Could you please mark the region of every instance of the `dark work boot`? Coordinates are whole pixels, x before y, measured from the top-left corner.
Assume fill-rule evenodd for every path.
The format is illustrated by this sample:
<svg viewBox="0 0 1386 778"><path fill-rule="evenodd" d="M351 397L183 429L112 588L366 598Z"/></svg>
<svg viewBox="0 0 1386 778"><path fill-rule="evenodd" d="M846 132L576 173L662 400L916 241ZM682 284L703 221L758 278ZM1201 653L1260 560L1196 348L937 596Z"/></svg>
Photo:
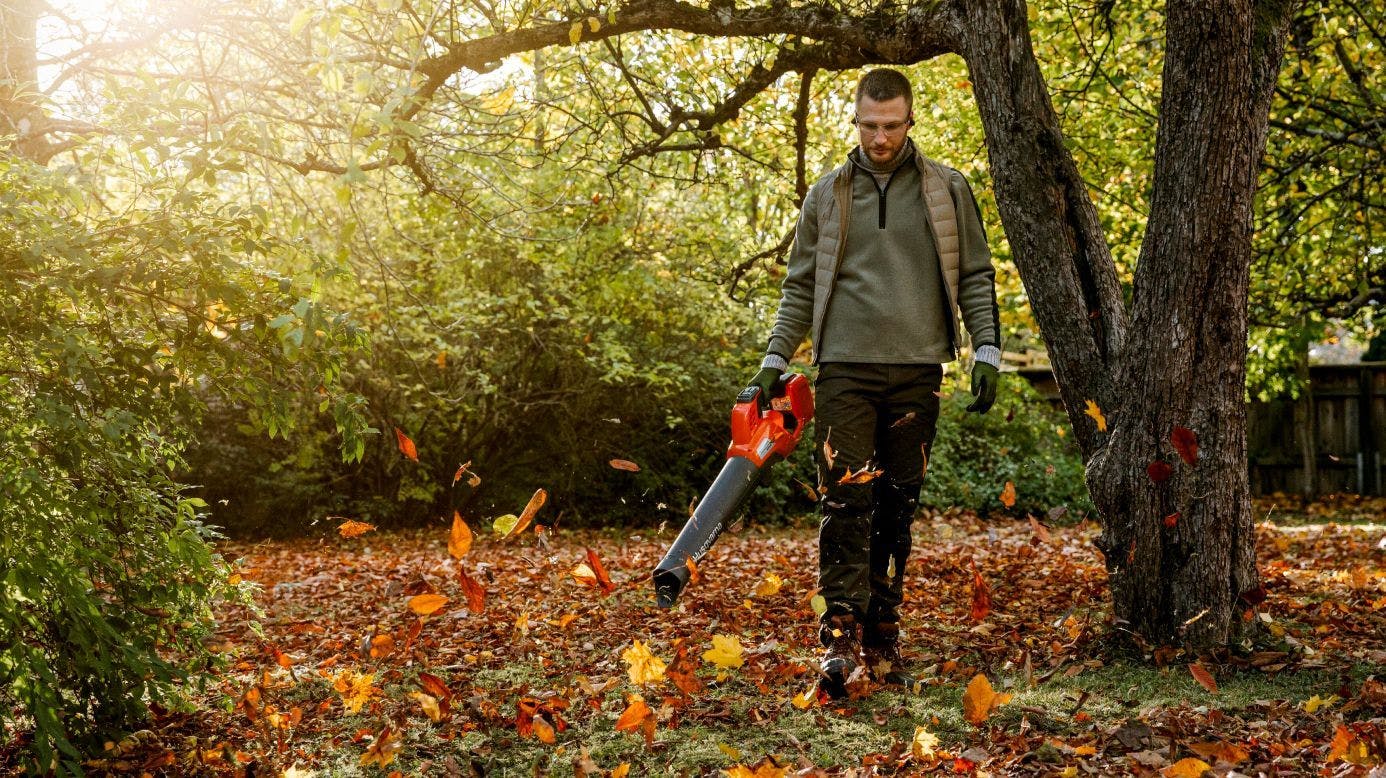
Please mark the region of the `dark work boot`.
<svg viewBox="0 0 1386 778"><path fill-rule="evenodd" d="M820 626L820 640L825 649L820 662L821 681L820 686L831 696L837 698L846 696L848 682L855 680L852 675L865 666L860 635L860 626L853 615L841 614L826 617Z"/></svg>
<svg viewBox="0 0 1386 778"><path fill-rule="evenodd" d="M903 669L903 663L900 652L900 630L898 622L876 622L865 625L863 632L862 647L865 664L868 672L874 680L887 681L890 675L900 673Z"/></svg>

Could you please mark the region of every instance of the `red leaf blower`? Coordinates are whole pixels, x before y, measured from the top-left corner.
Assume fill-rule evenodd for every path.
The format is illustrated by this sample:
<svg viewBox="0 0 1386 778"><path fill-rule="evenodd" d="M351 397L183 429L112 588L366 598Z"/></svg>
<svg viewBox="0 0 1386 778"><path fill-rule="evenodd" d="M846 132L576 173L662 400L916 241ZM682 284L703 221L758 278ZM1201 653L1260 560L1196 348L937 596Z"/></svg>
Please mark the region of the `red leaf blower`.
<svg viewBox="0 0 1386 778"><path fill-rule="evenodd" d="M653 572L657 606L667 609L673 605L689 578L688 559L695 564L701 560L759 482L763 472L772 462L788 457L797 445L814 412L814 402L808 379L798 374L787 374L779 379L773 390L769 410L762 410L759 387L748 387L739 394L731 413L732 439L724 466L663 559Z"/></svg>

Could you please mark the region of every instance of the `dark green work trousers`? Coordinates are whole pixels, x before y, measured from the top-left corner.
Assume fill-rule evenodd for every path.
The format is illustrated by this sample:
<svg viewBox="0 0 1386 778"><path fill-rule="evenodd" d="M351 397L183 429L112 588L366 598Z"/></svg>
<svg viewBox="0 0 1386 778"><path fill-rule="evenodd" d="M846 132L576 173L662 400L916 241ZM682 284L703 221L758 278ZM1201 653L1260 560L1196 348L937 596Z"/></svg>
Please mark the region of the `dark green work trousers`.
<svg viewBox="0 0 1386 778"><path fill-rule="evenodd" d="M911 546L911 527L938 418L941 364L905 365L848 363L822 363L815 384L816 425L815 444L819 483L827 487L820 504L819 588L829 607L825 616L848 613L867 624L899 621L898 608L903 600L904 573ZM849 468L853 475L864 469L881 471L880 475L860 483L841 483ZM829 464L825 441L833 456Z"/></svg>

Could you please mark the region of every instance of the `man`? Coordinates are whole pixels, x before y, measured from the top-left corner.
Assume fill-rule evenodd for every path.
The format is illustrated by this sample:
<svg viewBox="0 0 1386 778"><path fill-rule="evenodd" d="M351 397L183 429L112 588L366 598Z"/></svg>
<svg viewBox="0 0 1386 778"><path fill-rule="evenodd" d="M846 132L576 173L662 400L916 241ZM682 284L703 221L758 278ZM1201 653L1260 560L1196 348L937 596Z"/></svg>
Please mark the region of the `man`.
<svg viewBox="0 0 1386 778"><path fill-rule="evenodd" d="M861 667L879 678L900 667L899 614L911 527L936 427L942 364L957 359L959 312L975 348L969 411L985 413L995 401L1000 353L993 269L978 208L964 176L919 154L907 134L913 124L911 84L900 72L882 68L867 73L857 85L854 120L860 139L845 163L816 182L805 196L767 354L753 382L766 398L805 336L811 336L817 366L815 446L819 483L827 489L821 500L819 588L828 606L820 621L823 685L832 694L843 694L847 680Z"/></svg>

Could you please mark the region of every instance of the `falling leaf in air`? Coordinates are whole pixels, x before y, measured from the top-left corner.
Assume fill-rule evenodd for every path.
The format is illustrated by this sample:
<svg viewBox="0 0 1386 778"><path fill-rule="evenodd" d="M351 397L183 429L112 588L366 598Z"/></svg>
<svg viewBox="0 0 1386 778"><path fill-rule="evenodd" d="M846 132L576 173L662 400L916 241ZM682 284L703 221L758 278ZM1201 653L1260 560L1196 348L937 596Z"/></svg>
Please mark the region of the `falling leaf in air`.
<svg viewBox="0 0 1386 778"><path fill-rule="evenodd" d="M999 498L1002 504L1009 509L1014 507L1017 497L1015 484L1011 481L1007 481Z"/></svg>
<svg viewBox="0 0 1386 778"><path fill-rule="evenodd" d="M375 764L382 768L390 764L395 758L402 747L402 744L391 726L387 725L379 733L360 759L361 765L368 765Z"/></svg>
<svg viewBox="0 0 1386 778"><path fill-rule="evenodd" d="M590 548L585 548L589 566L595 577L596 584L600 589L603 596L610 595L616 589L599 557L594 550Z"/></svg>
<svg viewBox="0 0 1386 778"><path fill-rule="evenodd" d="M333 676L333 688L340 694L346 712L352 714L358 713L376 692L373 683L374 674L362 674L351 668L345 668Z"/></svg>
<svg viewBox="0 0 1386 778"><path fill-rule="evenodd" d="M1151 481L1158 484L1168 480L1172 473L1172 469L1169 464L1161 460L1154 460L1147 467L1147 473Z"/></svg>
<svg viewBox="0 0 1386 778"><path fill-rule="evenodd" d="M413 461L418 462L417 450L414 442L400 428L394 427L395 432L399 449L403 455Z"/></svg>
<svg viewBox="0 0 1386 778"><path fill-rule="evenodd" d="M636 639L631 646L624 650L621 656L628 666L628 674L632 683L643 685L643 684L656 683L664 679L666 667L665 663L651 652L640 640Z"/></svg>
<svg viewBox="0 0 1386 778"><path fill-rule="evenodd" d="M839 484L847 484L851 485L868 483L881 475L882 471L878 469L872 469L868 464L854 474L849 467L844 474L838 481Z"/></svg>
<svg viewBox="0 0 1386 778"><path fill-rule="evenodd" d="M467 554L472 545L473 535L469 527L460 515L460 512L455 511L448 542L449 554L456 559L460 559Z"/></svg>
<svg viewBox="0 0 1386 778"><path fill-rule="evenodd" d="M1177 526L1181 513L1176 511L1165 516L1162 520L1163 525L1165 528L1172 529Z"/></svg>
<svg viewBox="0 0 1386 778"><path fill-rule="evenodd" d="M689 578L688 582L690 585L697 584L700 580L700 574L698 566L695 560L690 556L685 558L685 564L689 573Z"/></svg>
<svg viewBox="0 0 1386 778"><path fill-rule="evenodd" d="M744 665L743 653L744 650L736 636L724 635L713 635L711 640L713 647L702 654L703 660L722 668L738 668Z"/></svg>
<svg viewBox="0 0 1386 778"><path fill-rule="evenodd" d="M911 742L911 755L917 760L928 760L936 758L936 749L939 744L937 736L929 732L925 727L917 726L914 736Z"/></svg>
<svg viewBox="0 0 1386 778"><path fill-rule="evenodd" d="M618 459L611 459L608 464L615 469L630 472L639 472L641 469L639 465L631 461L617 458Z"/></svg>
<svg viewBox="0 0 1386 778"><path fill-rule="evenodd" d="M480 476L470 470L471 460L461 464L455 474L451 485L455 486L460 479L465 475L467 477L469 486L475 488L479 486L481 482Z"/></svg>
<svg viewBox="0 0 1386 778"><path fill-rule="evenodd" d="M485 611L485 589L459 565L458 574L459 585L466 599L468 611L474 614L479 614Z"/></svg>
<svg viewBox="0 0 1386 778"><path fill-rule="evenodd" d="M1190 675L1211 694L1217 694L1218 690L1217 682L1210 672L1203 667L1198 662L1189 664Z"/></svg>
<svg viewBox="0 0 1386 778"><path fill-rule="evenodd" d="M446 595L428 593L412 596L408 602L409 609L420 616L427 616L437 611L447 603L449 599Z"/></svg>
<svg viewBox="0 0 1386 778"><path fill-rule="evenodd" d="M546 501L547 493L545 489L541 488L536 490L520 515L503 537L507 538L521 534L527 528ZM501 519L497 519L498 524Z"/></svg>
<svg viewBox="0 0 1386 778"><path fill-rule="evenodd" d="M595 573L587 563L579 563L570 570L570 574L575 581L582 585L597 588L598 584L597 578Z"/></svg>
<svg viewBox="0 0 1386 778"><path fill-rule="evenodd" d="M1107 429L1107 423L1104 414L1096 403L1091 400L1085 400L1086 408L1084 413L1094 419L1099 432L1105 432Z"/></svg>
<svg viewBox="0 0 1386 778"><path fill-rule="evenodd" d="M1192 430L1182 426L1174 426L1171 435L1171 442L1179 456L1186 464L1191 465L1196 464L1199 446L1197 436Z"/></svg>
<svg viewBox="0 0 1386 778"><path fill-rule="evenodd" d="M973 576L971 606L971 617L973 621L981 621L989 614L991 607L991 599L989 587L981 575L974 560L972 564Z"/></svg>
<svg viewBox="0 0 1386 778"><path fill-rule="evenodd" d="M783 581L781 577L773 573L767 573L754 589L752 594L761 597L769 597L778 594L783 585Z"/></svg>
<svg viewBox="0 0 1386 778"><path fill-rule="evenodd" d="M341 536L347 538L353 538L376 529L374 525L354 520L348 520L337 528Z"/></svg>
<svg viewBox="0 0 1386 778"><path fill-rule="evenodd" d="M827 468L827 470L831 470L834 466L836 453L829 444L831 430L825 439L822 445L822 451Z"/></svg>
<svg viewBox="0 0 1386 778"><path fill-rule="evenodd" d="M1032 532L1031 544L1047 543L1051 543L1051 538L1048 528L1044 525L1032 514L1026 514L1031 526Z"/></svg>
<svg viewBox="0 0 1386 778"><path fill-rule="evenodd" d="M810 608L820 617L826 613L827 609L827 603L825 598L820 594L815 594L810 600Z"/></svg>

